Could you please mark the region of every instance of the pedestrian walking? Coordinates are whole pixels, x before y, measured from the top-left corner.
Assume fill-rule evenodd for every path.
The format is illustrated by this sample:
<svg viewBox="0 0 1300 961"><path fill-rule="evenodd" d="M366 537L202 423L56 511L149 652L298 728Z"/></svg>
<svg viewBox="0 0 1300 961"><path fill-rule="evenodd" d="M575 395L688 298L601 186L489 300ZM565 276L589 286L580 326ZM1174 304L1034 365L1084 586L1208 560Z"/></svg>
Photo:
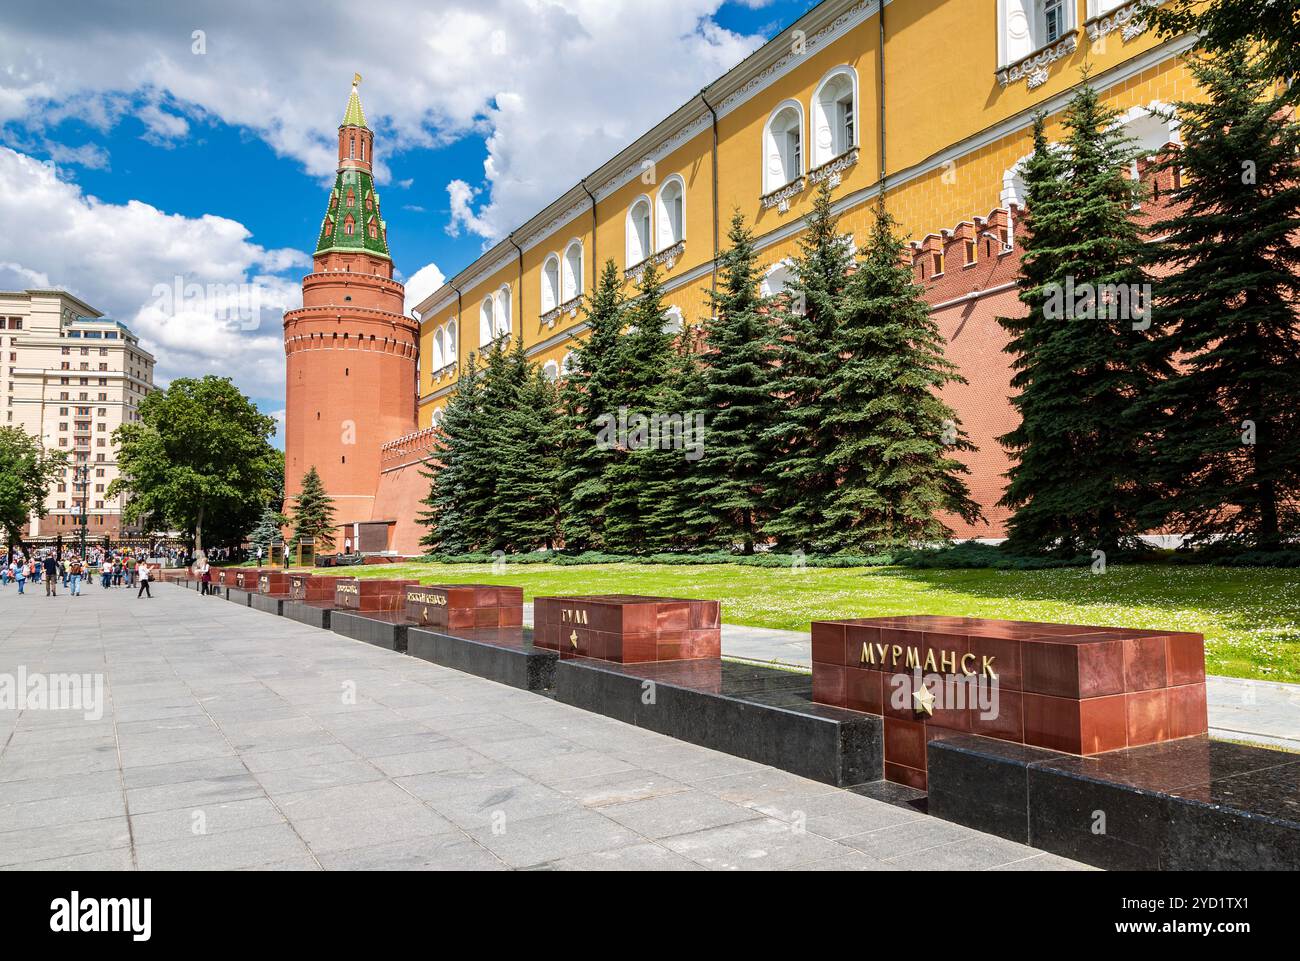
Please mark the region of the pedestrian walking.
<svg viewBox="0 0 1300 961"><path fill-rule="evenodd" d="M80 585L83 572L83 567L81 559L77 555L73 555L68 563L68 567L70 590L70 596L76 597L81 596L80 591Z"/></svg>
<svg viewBox="0 0 1300 961"><path fill-rule="evenodd" d="M17 593L22 596L25 592L25 585L27 577L27 570L25 565L15 565L15 578L18 589Z"/></svg>
<svg viewBox="0 0 1300 961"><path fill-rule="evenodd" d="M136 568L135 572L139 582L139 589L136 597L147 596L151 598L150 583L150 571L146 561L142 558Z"/></svg>
<svg viewBox="0 0 1300 961"><path fill-rule="evenodd" d="M57 596L58 576L58 572L59 564L52 554L47 554L42 564L46 590L46 596Z"/></svg>

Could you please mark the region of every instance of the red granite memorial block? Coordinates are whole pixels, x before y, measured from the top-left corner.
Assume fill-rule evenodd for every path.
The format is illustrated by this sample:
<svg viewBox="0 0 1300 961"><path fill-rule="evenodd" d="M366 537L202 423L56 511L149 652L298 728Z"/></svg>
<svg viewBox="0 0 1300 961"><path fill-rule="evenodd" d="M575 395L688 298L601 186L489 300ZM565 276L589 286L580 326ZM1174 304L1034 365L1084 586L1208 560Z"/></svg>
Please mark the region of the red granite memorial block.
<svg viewBox="0 0 1300 961"><path fill-rule="evenodd" d="M258 579L257 586L258 592L265 595L280 596L288 596L290 592L290 575L282 570L263 570Z"/></svg>
<svg viewBox="0 0 1300 961"><path fill-rule="evenodd" d="M967 732L1078 755L1088 755L1207 733L1203 637L1194 633L935 616L904 616L813 622L812 627L813 699L820 703L884 716L886 778L925 789L925 743L948 732Z"/></svg>
<svg viewBox="0 0 1300 961"><path fill-rule="evenodd" d="M461 631L521 627L523 623L523 588L486 585L427 585L407 588L405 606L407 618L411 623L440 630Z"/></svg>
<svg viewBox="0 0 1300 961"><path fill-rule="evenodd" d="M227 588L236 586L235 578L239 568L217 567L210 567L210 574L212 578L212 583Z"/></svg>
<svg viewBox="0 0 1300 961"><path fill-rule="evenodd" d="M560 652L561 657L588 657L624 663L720 658L720 602L635 595L592 595L564 597L537 597L534 602L534 645Z"/></svg>
<svg viewBox="0 0 1300 961"><path fill-rule="evenodd" d="M403 610L406 600L406 592L409 587L417 585L418 581L410 580L387 579L335 578L335 607L341 610L361 612L391 612Z"/></svg>
<svg viewBox="0 0 1300 961"><path fill-rule="evenodd" d="M288 578L290 599L296 601L333 604L337 578L302 574L289 574Z"/></svg>
<svg viewBox="0 0 1300 961"><path fill-rule="evenodd" d="M227 582L227 585L251 592L258 592L260 576L271 571L259 569L239 568L234 570L234 578L233 583Z"/></svg>

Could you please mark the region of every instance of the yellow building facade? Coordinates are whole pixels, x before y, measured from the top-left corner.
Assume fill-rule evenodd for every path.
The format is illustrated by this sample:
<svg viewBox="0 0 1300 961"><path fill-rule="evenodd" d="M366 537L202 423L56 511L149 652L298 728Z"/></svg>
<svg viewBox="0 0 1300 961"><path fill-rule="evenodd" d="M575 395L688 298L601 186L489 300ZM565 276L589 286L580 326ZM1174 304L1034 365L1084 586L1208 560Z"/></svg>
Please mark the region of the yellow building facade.
<svg viewBox="0 0 1300 961"><path fill-rule="evenodd" d="M649 258L659 262L672 324L695 324L708 315L715 258L734 210L739 210L754 230L770 293L781 289L782 262L793 254L817 184L830 181L843 232L865 237L871 209L879 196L914 241L1023 202L1016 167L1031 149L1030 126L1040 110L1049 116L1049 133L1058 131L1061 111L1086 72L1107 103L1117 109L1138 143L1156 149L1177 140L1176 126L1151 116L1148 108L1195 97L1193 82L1180 57L1191 45L1190 37L1161 41L1145 21L1149 0L825 0L593 173L575 172L576 185L465 268L420 304L419 427L435 426L468 357L501 336L520 337L530 357L558 378L583 324L577 298L590 291L604 261L612 258L630 286Z"/></svg>

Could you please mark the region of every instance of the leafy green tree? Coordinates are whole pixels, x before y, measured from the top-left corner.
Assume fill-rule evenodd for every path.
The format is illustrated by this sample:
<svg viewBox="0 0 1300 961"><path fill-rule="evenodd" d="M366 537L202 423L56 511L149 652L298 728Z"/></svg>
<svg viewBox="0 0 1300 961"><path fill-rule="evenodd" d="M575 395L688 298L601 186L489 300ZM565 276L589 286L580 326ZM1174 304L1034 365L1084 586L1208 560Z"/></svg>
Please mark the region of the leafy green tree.
<svg viewBox="0 0 1300 961"><path fill-rule="evenodd" d="M618 269L612 259L607 261L589 300L583 306L588 335L574 344L570 369L560 391L563 414L563 467L559 481L564 494L561 525L566 548L597 549L604 546L604 529L607 513L606 473L616 453L597 443L601 425L596 420L603 414L617 411L621 395L621 341L625 318L625 299Z"/></svg>
<svg viewBox="0 0 1300 961"><path fill-rule="evenodd" d="M491 446L497 462L497 485L488 521L500 548L518 552L554 546L558 538L560 496L559 477L562 465L560 450L562 423L560 419L556 385L546 378L538 366L528 361L521 341L517 341L509 357L509 387L511 392L492 429Z"/></svg>
<svg viewBox="0 0 1300 961"><path fill-rule="evenodd" d="M1135 541L1153 473L1150 440L1155 430L1143 414L1156 382L1168 370L1151 362L1145 346L1150 338L1143 259L1144 243L1133 215L1136 188L1127 175L1136 151L1116 122L1117 112L1105 106L1086 79L1065 110L1066 139L1060 150L1048 144L1041 116L1034 124L1034 152L1025 172L1028 208L1022 224L1024 254L1019 285L1026 316L1000 319L1011 336L1007 350L1015 355L1012 401L1022 421L1001 440L1014 459L1002 503L1015 511L1009 526L1008 548L1022 552L1053 551L1069 555L1098 549L1110 552Z"/></svg>
<svg viewBox="0 0 1300 961"><path fill-rule="evenodd" d="M202 378L179 378L164 389L150 393L139 403L139 420L121 425L112 436L118 448L119 477L108 486L108 496L128 493L123 519L130 521L152 516L193 534L196 550L202 550L204 534L208 528L240 536L254 525L267 501L277 493L273 475L284 458L269 442L276 429L274 418L264 414L226 378L209 375Z"/></svg>
<svg viewBox="0 0 1300 961"><path fill-rule="evenodd" d="M1255 45L1260 55L1258 63L1260 74L1267 79L1291 81L1292 85L1283 96L1293 100L1300 91L1300 84L1293 83L1300 75L1300 17L1294 0L1168 0L1162 5L1154 5L1146 14L1163 37L1172 37L1190 33L1200 33L1198 48L1214 54L1226 53L1241 45Z"/></svg>
<svg viewBox="0 0 1300 961"><path fill-rule="evenodd" d="M834 350L852 259L849 239L838 232L829 185L824 181L818 188L796 256L792 259L787 290L776 299L777 333L775 390L781 401L779 419L766 436L777 449L763 476L772 498L773 511L763 530L782 547L817 551L834 549L838 533L825 521L823 513L836 482L836 469L831 460L837 444L828 420L833 412L833 401L826 395L839 359Z"/></svg>
<svg viewBox="0 0 1300 961"><path fill-rule="evenodd" d="M827 498L823 522L837 532L837 548L860 551L912 545L951 537L952 533L939 516L942 511L973 521L981 515L961 477L970 471L951 453L974 448L961 431L955 413L937 394L946 384L966 382L944 354L944 341L920 287L913 282L912 268L890 214L879 204L869 240L846 289L833 344L838 359L825 392L831 408L826 421L835 441L828 461L837 469L837 482Z"/></svg>
<svg viewBox="0 0 1300 961"><path fill-rule="evenodd" d="M306 539L312 539L318 552L333 547L335 542L334 503L326 491L316 468L312 466L303 477L299 493L295 496L292 521L293 529L291 545L296 548Z"/></svg>
<svg viewBox="0 0 1300 961"><path fill-rule="evenodd" d="M772 431L780 415L781 399L776 395L774 358L776 349L771 304L760 292L760 272L752 232L739 212L734 213L728 232L728 247L720 254L718 288L711 292L712 316L703 322L703 349L699 357L699 408L704 414L707 434L704 455L694 464L686 485L692 503L685 505L681 523L698 533L705 547L729 549L738 544L743 554L752 554L769 505L762 474L774 455Z"/></svg>
<svg viewBox="0 0 1300 961"><path fill-rule="evenodd" d="M1168 496L1163 508L1175 527L1204 542L1227 537L1272 550L1298 531L1300 501L1300 299L1300 128L1274 92L1273 67L1240 44L1192 61L1191 68L1205 99L1174 104L1181 123L1182 148L1165 158L1163 169L1182 168L1186 178L1173 196L1172 215L1152 228L1165 241L1156 247L1156 262L1170 275L1159 281L1155 319L1162 336L1156 345L1165 360L1179 359L1178 372L1158 385L1152 407L1170 412L1158 458Z"/></svg>
<svg viewBox="0 0 1300 961"><path fill-rule="evenodd" d="M39 518L47 515L46 498L53 483L63 476L69 462L65 452L55 450L45 451L37 440L18 427L0 425L0 523L10 546L19 538L23 527L33 514Z"/></svg>

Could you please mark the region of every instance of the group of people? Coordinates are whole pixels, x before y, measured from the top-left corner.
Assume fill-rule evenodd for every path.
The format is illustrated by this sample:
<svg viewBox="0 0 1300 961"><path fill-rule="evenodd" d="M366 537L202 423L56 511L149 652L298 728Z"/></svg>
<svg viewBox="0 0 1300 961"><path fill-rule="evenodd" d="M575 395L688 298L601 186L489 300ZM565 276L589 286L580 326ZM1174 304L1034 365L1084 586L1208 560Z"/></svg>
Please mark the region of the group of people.
<svg viewBox="0 0 1300 961"><path fill-rule="evenodd" d="M20 549L15 549L0 567L0 588L15 582L18 595L26 594L27 582L44 583L46 596L57 596L60 584L72 596L81 596L81 585L98 577L101 589L116 587L137 587L137 597L152 597L150 588L151 572L146 556L126 550L119 551L94 548L83 558L75 552L50 549L25 555Z"/></svg>

